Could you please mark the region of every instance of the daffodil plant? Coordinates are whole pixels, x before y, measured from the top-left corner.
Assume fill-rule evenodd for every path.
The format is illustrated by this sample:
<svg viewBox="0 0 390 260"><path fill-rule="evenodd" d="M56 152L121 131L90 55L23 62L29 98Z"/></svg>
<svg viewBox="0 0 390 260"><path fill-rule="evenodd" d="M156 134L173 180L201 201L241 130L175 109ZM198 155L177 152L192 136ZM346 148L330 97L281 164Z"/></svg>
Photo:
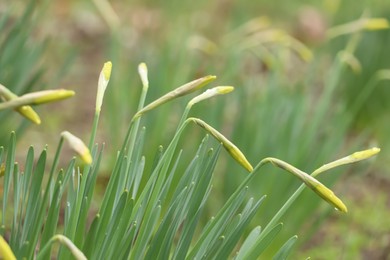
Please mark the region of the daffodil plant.
<svg viewBox="0 0 390 260"><path fill-rule="evenodd" d="M58 146L52 164L48 167L46 159L49 148L44 149L35 164L35 151L33 147L29 148L25 162L15 162L15 133L11 134L8 151L0 146L0 160L3 188L0 237L0 254L5 259L67 259L71 256L77 259L225 259L231 257L238 259L257 259L274 239L282 227L280 219L306 186L322 199L341 212L347 212L347 207L333 192L316 178L319 174L344 164L348 164L372 157L379 152L378 148L361 151L327 164L308 174L281 160L274 158L264 158L254 168L239 148L220 132L201 119L189 116L191 108L197 103L219 95L231 93L234 88L230 86L220 86L209 89L189 101L168 148L158 147L155 161L143 157L143 142L146 137L145 127L141 127L142 117L152 110L170 101L198 90L215 80L216 76L207 76L191 81L144 106L149 84L147 67L143 62L138 69L143 84L138 111L129 121L129 127L105 188L102 201L94 201L94 192L99 172L104 146L94 143L105 90L109 82L112 66L111 62L106 62L99 76L95 116L88 146L79 138L67 131L61 133ZM248 187L255 176L267 173L261 171L262 166L269 163L290 173L303 183L263 229L258 226L246 235L249 224L266 197L246 199ZM212 192L213 173L222 147L246 172L239 173L247 176L217 213L206 225L202 225L201 219L205 213L204 209ZM0 93L7 102L0 104L0 109L11 108L19 112L32 109L28 106L50 101L57 97L61 99L74 94L70 91L48 91L17 97L2 88ZM198 126L207 132L196 153L184 172L177 170L179 164L185 164L181 159L181 152L177 152L178 142L183 132L189 126ZM78 167L74 157L65 168L58 168L62 147L65 140L82 162ZM284 259L292 249L297 238L294 234L275 254L275 259ZM92 205L92 201L100 205L97 211ZM210 136L216 140L217 144L214 148ZM60 245L59 249L52 246L56 243Z"/></svg>

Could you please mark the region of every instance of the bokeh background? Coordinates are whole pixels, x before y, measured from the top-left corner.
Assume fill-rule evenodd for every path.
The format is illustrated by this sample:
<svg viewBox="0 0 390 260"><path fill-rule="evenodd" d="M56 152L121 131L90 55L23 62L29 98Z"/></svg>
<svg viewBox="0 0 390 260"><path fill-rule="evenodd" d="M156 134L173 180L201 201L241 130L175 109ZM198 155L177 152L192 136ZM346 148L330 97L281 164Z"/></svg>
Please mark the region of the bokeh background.
<svg viewBox="0 0 390 260"><path fill-rule="evenodd" d="M193 113L218 129L238 146L254 164L264 157L277 157L309 172L325 163L359 150L374 146L382 147L382 153L376 158L355 166L348 166L322 177L321 181L333 187L349 208L349 214L339 214L308 191L303 194L283 220L285 224L279 246L287 238L297 233L300 243L292 259L310 256L314 259L390 259L390 140L388 136L390 125L390 30L353 30L347 34L331 38L330 28L366 18L384 18L390 21L390 2L382 0L363 1L341 0L301 1L240 1L228 0L206 1L159 1L155 0L111 1L100 0L38 1L0 0L0 83L11 88L18 94L45 88L65 88L75 90L77 94L74 98L57 104L38 108L43 120L40 126L31 125L12 113L0 113L0 145L5 145L11 130L18 130L18 149L22 159L29 144L38 148L55 147L61 131L68 130L87 140L93 118L97 81L103 63L110 59L113 63L112 79L106 93L98 139L107 145L104 167L108 171L101 173L100 182L103 187L131 117L136 112L141 86L136 67L141 62L148 64L150 85L147 103L170 90L196 78L209 74L217 75L216 85L232 85L237 89L230 95L197 105ZM252 225L264 225L299 185L297 180L269 167L250 188L252 196L268 195L267 200ZM149 114L142 122L147 128L148 138L143 152L152 159L159 144L166 145L172 136L184 106L189 99L184 98ZM210 217L246 175L242 170L223 153L217 169L214 191L208 212ZM181 145L189 159L204 133L196 129L186 131Z"/></svg>

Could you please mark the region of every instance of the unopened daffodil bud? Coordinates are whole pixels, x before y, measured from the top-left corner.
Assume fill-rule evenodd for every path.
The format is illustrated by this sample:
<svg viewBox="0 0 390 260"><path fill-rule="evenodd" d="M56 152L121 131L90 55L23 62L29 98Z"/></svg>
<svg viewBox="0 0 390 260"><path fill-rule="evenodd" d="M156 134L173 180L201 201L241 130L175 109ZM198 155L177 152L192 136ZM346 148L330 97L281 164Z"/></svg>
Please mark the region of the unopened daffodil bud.
<svg viewBox="0 0 390 260"><path fill-rule="evenodd" d="M29 120L34 123L38 125L41 123L41 120L39 116L34 110L31 106L26 106L28 105L24 106L16 107L15 110L16 111ZM5 101L9 101L18 98L18 96L2 85L0 83L0 94L1 98Z"/></svg>
<svg viewBox="0 0 390 260"><path fill-rule="evenodd" d="M14 109L22 106L29 105L38 105L50 102L58 101L64 99L68 98L74 95L75 93L74 91L62 89L58 89L56 90L47 90L29 93L11 100L6 102L0 103L0 110L8 108L12 108Z"/></svg>
<svg viewBox="0 0 390 260"><path fill-rule="evenodd" d="M0 257L1 259L10 260L16 260L16 258L10 247L3 237L4 236L0 236Z"/></svg>
<svg viewBox="0 0 390 260"><path fill-rule="evenodd" d="M90 151L83 141L69 132L67 131L65 131L61 133L61 136L66 140L67 140L71 148L79 155L83 162L84 162L89 165L92 163L92 157Z"/></svg>
<svg viewBox="0 0 390 260"><path fill-rule="evenodd" d="M193 122L203 128L221 143L226 150L232 157L234 159L245 168L248 172L252 172L253 171L253 167L252 166L246 158L244 154L229 140L223 135L215 129L203 121L197 118L189 118L188 120Z"/></svg>
<svg viewBox="0 0 390 260"><path fill-rule="evenodd" d="M98 87L96 101L96 111L99 112L100 112L103 101L104 95L110 79L112 68L112 64L109 60L108 62L104 63L103 67L100 73L98 83Z"/></svg>
<svg viewBox="0 0 390 260"><path fill-rule="evenodd" d="M289 164L281 160L274 158L267 158L263 161L269 162L278 167L285 170L299 178L303 183L317 194L323 199L333 206L338 210L342 212L347 212L347 208L343 202L328 188L316 179L308 174Z"/></svg>
<svg viewBox="0 0 390 260"><path fill-rule="evenodd" d="M140 116L153 109L174 99L188 94L193 92L203 87L207 84L216 79L216 76L209 75L195 80L185 84L169 92L151 103L146 106L140 110L134 115L133 120L140 117Z"/></svg>
<svg viewBox="0 0 390 260"><path fill-rule="evenodd" d="M146 91L149 85L148 76L148 71L147 67L145 63L140 63L138 67L138 72L140 76L143 87L144 89L145 87Z"/></svg>
<svg viewBox="0 0 390 260"><path fill-rule="evenodd" d="M26 94L20 97L21 98L31 99L31 104L36 105L52 102L61 100L66 99L75 95L75 92L71 90L61 89L56 89L54 90L45 90Z"/></svg>
<svg viewBox="0 0 390 260"><path fill-rule="evenodd" d="M329 170L342 165L354 163L363 160L367 159L373 156L374 156L380 152L380 148L375 147L373 148L362 151L356 152L350 155L334 161L324 165L314 171L311 175L315 177L316 176L321 173Z"/></svg>
<svg viewBox="0 0 390 260"><path fill-rule="evenodd" d="M371 18L364 21L364 29L369 30L379 30L388 29L389 27L389 23L387 19L383 18Z"/></svg>
<svg viewBox="0 0 390 260"><path fill-rule="evenodd" d="M188 104L190 106L191 106L197 103L206 99L208 99L215 96L220 95L226 94L232 92L234 89L234 87L230 86L219 86L211 89L207 89L206 91L192 99Z"/></svg>

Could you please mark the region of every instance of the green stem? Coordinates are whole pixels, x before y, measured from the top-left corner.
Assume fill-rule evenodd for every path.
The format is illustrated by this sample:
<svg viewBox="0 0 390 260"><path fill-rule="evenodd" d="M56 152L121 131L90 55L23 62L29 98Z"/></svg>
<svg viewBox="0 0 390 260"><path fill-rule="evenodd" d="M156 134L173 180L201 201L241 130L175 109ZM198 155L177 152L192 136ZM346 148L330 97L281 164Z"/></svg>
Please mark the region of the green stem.
<svg viewBox="0 0 390 260"><path fill-rule="evenodd" d="M100 115L100 111L97 111L96 109L93 122L93 126L92 129L89 143L88 147L90 151L92 151L93 145L95 141L97 131Z"/></svg>

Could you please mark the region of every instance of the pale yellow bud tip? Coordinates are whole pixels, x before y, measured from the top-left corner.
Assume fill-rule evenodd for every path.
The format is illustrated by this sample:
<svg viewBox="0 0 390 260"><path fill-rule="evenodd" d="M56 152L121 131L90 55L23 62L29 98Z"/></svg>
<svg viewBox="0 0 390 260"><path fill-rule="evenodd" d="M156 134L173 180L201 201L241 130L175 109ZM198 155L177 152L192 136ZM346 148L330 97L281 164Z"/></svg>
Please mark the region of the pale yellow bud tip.
<svg viewBox="0 0 390 260"><path fill-rule="evenodd" d="M220 94L227 94L233 91L234 89L234 87L232 86L219 86L221 87L216 87L216 91Z"/></svg>
<svg viewBox="0 0 390 260"><path fill-rule="evenodd" d="M104 64L102 71L104 76L107 81L110 79L112 69L112 65L111 61L109 61L105 63Z"/></svg>
<svg viewBox="0 0 390 260"><path fill-rule="evenodd" d="M390 27L388 22L387 19L381 18L372 18L367 20L364 25L365 29L370 30L378 30L387 29Z"/></svg>
<svg viewBox="0 0 390 260"><path fill-rule="evenodd" d="M147 67L145 63L140 63L142 64L139 64L138 68L138 72L140 76L142 83L145 86L143 87L147 87L149 83L148 80L148 71Z"/></svg>
<svg viewBox="0 0 390 260"><path fill-rule="evenodd" d="M147 71L147 67L145 63L140 63L138 68L140 73L146 73Z"/></svg>
<svg viewBox="0 0 390 260"><path fill-rule="evenodd" d="M361 160L369 158L379 153L382 150L379 148L375 147L367 150L356 152L351 155L354 159Z"/></svg>
<svg viewBox="0 0 390 260"><path fill-rule="evenodd" d="M82 140L75 136L69 132L67 131L65 131L61 133L61 135L62 137L67 140L70 146L80 157L86 164L91 164L92 162L92 157L89 150Z"/></svg>

